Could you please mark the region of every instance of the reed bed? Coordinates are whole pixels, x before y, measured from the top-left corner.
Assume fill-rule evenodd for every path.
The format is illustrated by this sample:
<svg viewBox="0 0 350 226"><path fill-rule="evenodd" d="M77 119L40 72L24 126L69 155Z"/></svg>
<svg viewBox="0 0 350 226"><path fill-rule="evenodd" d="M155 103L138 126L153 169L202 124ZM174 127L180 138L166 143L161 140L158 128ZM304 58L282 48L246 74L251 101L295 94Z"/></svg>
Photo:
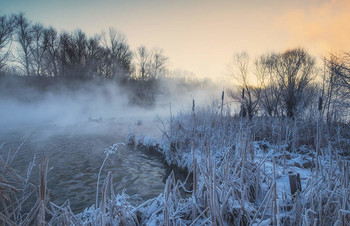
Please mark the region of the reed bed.
<svg viewBox="0 0 350 226"><path fill-rule="evenodd" d="M332 137L327 137L327 128L321 126L321 119L318 123L266 118L262 117L251 120L231 115L229 111L215 104L209 106L196 108L194 103L190 111L173 116L158 125L163 132L163 139L159 141L146 137L136 139L135 135L129 135L128 139L132 145L143 145L162 153L168 163L187 170L189 174L185 181L177 180L173 171L166 181L164 193L137 206L130 204L130 197L124 192L116 195L113 190L113 175L109 172L106 178L97 178L96 204L79 213L73 213L68 200L60 206L50 202L47 184L48 161L45 157L39 167L39 184L30 183L28 178L34 166L34 162L28 166L27 178L20 177L10 164L14 156L9 153L6 159L0 155L0 187L1 193L0 220L5 225L184 225L350 225L350 194L349 190L350 162L343 154L340 144L348 139L343 130ZM300 188L293 195L289 187L288 177L293 174L300 174ZM118 143L105 151L106 157L101 166L101 171L105 161L118 148Z"/></svg>
<svg viewBox="0 0 350 226"><path fill-rule="evenodd" d="M349 160L343 154L344 150L339 149L339 140L349 139L342 137L331 137L320 119L316 121L296 121L285 119L258 117L252 120L231 116L215 105L195 109L193 106L191 112L181 113L167 121L168 127L163 126L164 137L161 149L169 164L174 164L187 169L193 173L192 194L188 202L193 203L192 211L190 219L197 224L220 225L344 225L350 224L349 167ZM300 174L302 188L294 195L290 194L288 176L291 174ZM175 225L182 221L171 222Z"/></svg>

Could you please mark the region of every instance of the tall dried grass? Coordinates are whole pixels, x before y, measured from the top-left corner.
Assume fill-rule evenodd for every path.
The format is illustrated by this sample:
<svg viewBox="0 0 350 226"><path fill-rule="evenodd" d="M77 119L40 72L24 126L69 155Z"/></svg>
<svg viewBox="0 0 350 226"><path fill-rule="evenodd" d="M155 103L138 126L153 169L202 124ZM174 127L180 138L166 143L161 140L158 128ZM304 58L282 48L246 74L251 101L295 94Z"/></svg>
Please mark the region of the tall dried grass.
<svg viewBox="0 0 350 226"><path fill-rule="evenodd" d="M163 152L167 162L186 169L193 174L192 181L187 177L185 181L176 180L173 171L166 181L164 193L137 206L130 205L128 194L114 194L112 175L110 171L104 180L100 190L101 171L110 154L114 152L118 145L106 150L106 157L101 166L98 179L95 205L78 214L72 212L68 200L60 207L49 201L47 186L47 176L48 161L45 157L39 168L39 184L35 185L29 182L29 176L35 164L30 164L25 178L18 175L10 165L14 157L11 152L6 159L0 156L0 220L6 225L185 225L350 225L350 219L350 162L343 156L339 155L342 137L340 132L332 137L320 117L318 122L291 121L286 119L261 117L250 120L230 115L229 111L225 111L222 103L204 107L196 107L194 103L190 112L171 116L167 122L163 122L161 129L164 133L164 140L158 146ZM292 155L314 158L315 164L310 166L311 175L304 187L293 196L287 191L280 191L278 186L281 176L287 176L290 171L297 168L291 166L287 157ZM27 211L23 206L33 197L35 201ZM187 183L191 183L189 190Z"/></svg>

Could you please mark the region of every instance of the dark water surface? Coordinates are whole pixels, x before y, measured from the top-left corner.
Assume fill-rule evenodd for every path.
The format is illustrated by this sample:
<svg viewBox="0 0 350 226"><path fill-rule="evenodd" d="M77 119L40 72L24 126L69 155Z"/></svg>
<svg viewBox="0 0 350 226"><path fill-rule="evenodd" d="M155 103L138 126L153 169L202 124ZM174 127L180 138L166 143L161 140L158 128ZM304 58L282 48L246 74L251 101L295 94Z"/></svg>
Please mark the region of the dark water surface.
<svg viewBox="0 0 350 226"><path fill-rule="evenodd" d="M118 125L111 126L107 127L101 123L86 122L82 124L68 127L60 127L55 125L51 125L23 128L19 131L18 129L4 129L0 130L0 146L5 142L0 152L6 158L8 151L12 148L14 152L25 138L34 132L34 133L22 147L19 151L11 165L22 175L26 175L28 166L36 154L36 164L30 177L30 181L38 185L38 167L42 160L44 155L48 156L49 163L48 182L48 186L50 193L50 200L56 204L61 205L66 199L70 200L71 208L76 213L81 211L95 203L97 178L99 170L105 156L104 150L115 143L127 141L124 133L123 135L118 134ZM112 171L114 187L116 193L121 193L124 188L126 188L126 193L131 195L139 194L143 200L155 197L164 190L164 180L169 170L167 166L162 160L161 156L144 152L140 150L128 147L120 146L114 155L110 155L102 171L100 183L102 183L108 172ZM135 204L141 201L135 198L131 200Z"/></svg>

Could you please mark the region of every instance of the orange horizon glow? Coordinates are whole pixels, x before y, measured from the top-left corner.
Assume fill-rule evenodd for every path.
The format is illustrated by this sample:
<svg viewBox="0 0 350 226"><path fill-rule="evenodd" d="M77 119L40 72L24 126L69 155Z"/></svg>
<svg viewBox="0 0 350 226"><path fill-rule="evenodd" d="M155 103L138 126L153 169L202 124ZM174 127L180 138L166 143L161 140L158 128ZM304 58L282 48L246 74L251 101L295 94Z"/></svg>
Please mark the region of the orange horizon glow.
<svg viewBox="0 0 350 226"><path fill-rule="evenodd" d="M99 33L103 30L107 31L109 27L114 27L123 32L126 36L133 51L140 45L144 45L148 48L157 47L164 49L164 54L170 58L170 69L181 69L193 72L200 77L208 77L214 80L225 75L227 65L235 52L247 51L252 58L264 53L274 51L278 52L290 48L303 47L316 57L324 56L328 53L340 50L349 51L350 41L350 0L301 0L291 1L283 0L279 1L271 0L262 1L256 0L240 1L218 0L220 1L200 0L187 1L183 0L173 1L147 0L133 1L120 0L116 1L86 1L78 0L70 2L65 0L58 2L35 0L28 3L18 0L9 1L5 0L0 0L1 7L0 14L9 14L21 11L33 22L40 22L47 26L52 26L59 31L63 30L72 31L78 27L90 35Z"/></svg>

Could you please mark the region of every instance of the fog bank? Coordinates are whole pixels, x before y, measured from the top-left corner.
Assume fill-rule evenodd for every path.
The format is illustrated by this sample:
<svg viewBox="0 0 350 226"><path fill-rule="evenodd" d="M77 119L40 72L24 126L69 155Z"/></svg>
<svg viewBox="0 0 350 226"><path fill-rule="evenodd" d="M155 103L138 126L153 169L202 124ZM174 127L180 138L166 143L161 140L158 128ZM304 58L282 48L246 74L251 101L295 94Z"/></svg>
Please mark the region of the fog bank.
<svg viewBox="0 0 350 226"><path fill-rule="evenodd" d="M79 83L58 83L54 85L41 88L19 81L11 82L16 84L15 89L5 82L7 81L0 80L0 85L2 89L0 103L0 131L6 133L12 131L32 130L34 131L42 126L55 126L55 132L62 130L63 133L66 128L69 132L90 133L105 130L118 130L121 135L125 135L130 131L134 132L145 133L156 136L161 135L156 125L157 118L167 118L170 114L170 109L173 115L181 110L189 109L192 105L192 100L195 99L197 106L204 104L209 104L214 98L219 99L221 95L220 87L211 83L202 86L184 87L171 80L162 80L159 85L159 91L155 95L153 104L148 106L140 106L130 102L130 88L118 86L116 82L106 81L87 81Z"/></svg>

